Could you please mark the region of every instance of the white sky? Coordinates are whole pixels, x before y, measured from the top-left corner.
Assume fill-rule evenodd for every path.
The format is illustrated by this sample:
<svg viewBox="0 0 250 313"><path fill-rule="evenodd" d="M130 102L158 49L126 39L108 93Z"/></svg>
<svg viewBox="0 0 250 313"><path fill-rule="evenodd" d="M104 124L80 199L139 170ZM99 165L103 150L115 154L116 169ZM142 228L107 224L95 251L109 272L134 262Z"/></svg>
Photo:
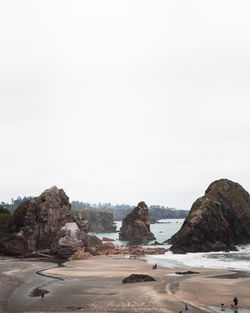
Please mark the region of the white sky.
<svg viewBox="0 0 250 313"><path fill-rule="evenodd" d="M72 200L136 204L143 199L148 204L160 204L188 210L197 197L201 196L212 181L221 178L228 178L238 182L246 189L250 190L249 168L250 152L250 36L249 1L216 0L138 1L76 1L55 0L31 1L8 0L0 3L0 138L1 146L0 169L0 201L7 201L20 195L38 195L45 189L55 185L64 189Z"/></svg>

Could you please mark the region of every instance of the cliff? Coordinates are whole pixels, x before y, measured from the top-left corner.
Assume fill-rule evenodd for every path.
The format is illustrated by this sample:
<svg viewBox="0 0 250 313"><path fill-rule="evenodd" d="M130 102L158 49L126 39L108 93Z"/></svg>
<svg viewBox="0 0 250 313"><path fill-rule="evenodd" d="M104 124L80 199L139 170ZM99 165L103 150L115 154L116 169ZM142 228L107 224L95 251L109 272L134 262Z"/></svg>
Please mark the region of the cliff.
<svg viewBox="0 0 250 313"><path fill-rule="evenodd" d="M122 222L122 226L120 230L119 238L120 240L129 241L130 244L139 244L147 242L151 240L156 239L155 238L154 234L150 231L150 224L149 211L147 206L144 202L140 202L137 207L132 210L123 220Z"/></svg>
<svg viewBox="0 0 250 313"><path fill-rule="evenodd" d="M114 232L116 231L116 227L114 223L113 213L104 210L100 210L94 209L89 210L85 209L87 210L81 210L80 212L88 221L90 225L90 232L101 233L105 233Z"/></svg>
<svg viewBox="0 0 250 313"><path fill-rule="evenodd" d="M181 228L168 242L172 245L171 250L175 253L197 252L222 251L236 250L236 244L246 244L250 243L250 197L248 192L239 184L226 179L222 179L214 182L207 189L204 196L195 201L190 211Z"/></svg>

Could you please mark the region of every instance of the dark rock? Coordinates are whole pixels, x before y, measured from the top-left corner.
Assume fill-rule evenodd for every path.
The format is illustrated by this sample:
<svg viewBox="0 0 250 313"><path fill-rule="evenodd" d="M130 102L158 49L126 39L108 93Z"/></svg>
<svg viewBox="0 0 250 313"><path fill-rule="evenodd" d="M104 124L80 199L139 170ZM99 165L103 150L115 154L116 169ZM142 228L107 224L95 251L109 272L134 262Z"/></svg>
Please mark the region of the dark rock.
<svg viewBox="0 0 250 313"><path fill-rule="evenodd" d="M20 205L13 214L8 222L8 229L3 237L1 234L0 243L0 251L5 254L26 256L31 254L38 249L45 249L50 248L52 242L57 233L64 224L70 221L70 213L71 207L69 201L69 199L63 190L54 186L54 187L44 191L41 195Z"/></svg>
<svg viewBox="0 0 250 313"><path fill-rule="evenodd" d="M128 277L124 278L122 281L123 284L130 283L142 282L157 281L154 278L148 275L142 274L133 274Z"/></svg>
<svg viewBox="0 0 250 313"><path fill-rule="evenodd" d="M85 308L82 306L67 306L66 309L69 309L73 311L77 310L81 310Z"/></svg>
<svg viewBox="0 0 250 313"><path fill-rule="evenodd" d="M138 244L145 243L151 240L155 239L155 238L154 234L150 231L150 224L149 211L147 206L144 202L140 202L136 208L134 208L132 212L131 212L123 219L122 224L120 231L119 239L122 240L129 241L130 244Z"/></svg>
<svg viewBox="0 0 250 313"><path fill-rule="evenodd" d="M103 236L102 241L115 241L115 240L110 238L104 237Z"/></svg>
<svg viewBox="0 0 250 313"><path fill-rule="evenodd" d="M240 244L250 244L250 197L248 192L242 187L239 184L226 179L222 179L212 183L206 191L204 196L195 201L187 217L180 230L167 242L173 245L170 249L175 253L197 252L220 251L232 251L237 250L235 245Z"/></svg>
<svg viewBox="0 0 250 313"><path fill-rule="evenodd" d="M164 245L164 243L161 243L157 241L154 241L153 245Z"/></svg>
<svg viewBox="0 0 250 313"><path fill-rule="evenodd" d="M182 275L195 274L201 274L199 272L191 271L187 270L189 271L179 272L174 272L178 275Z"/></svg>
<svg viewBox="0 0 250 313"><path fill-rule="evenodd" d="M41 297L42 293L44 294L48 294L49 292L48 290L41 288L35 288L35 290L34 288L30 294L30 297Z"/></svg>

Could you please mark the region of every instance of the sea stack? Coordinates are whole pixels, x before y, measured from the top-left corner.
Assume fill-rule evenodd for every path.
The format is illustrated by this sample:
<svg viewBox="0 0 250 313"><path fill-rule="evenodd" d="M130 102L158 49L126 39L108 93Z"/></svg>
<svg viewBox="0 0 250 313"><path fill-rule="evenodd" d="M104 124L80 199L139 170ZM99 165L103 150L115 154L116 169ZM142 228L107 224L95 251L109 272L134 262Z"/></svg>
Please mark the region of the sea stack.
<svg viewBox="0 0 250 313"><path fill-rule="evenodd" d="M151 240L154 240L155 238L154 234L150 231L150 224L149 211L147 206L144 202L140 202L136 208L135 208L123 219L119 237L120 240L129 241L130 244L138 244L145 243Z"/></svg>
<svg viewBox="0 0 250 313"><path fill-rule="evenodd" d="M239 184L227 179L220 179L210 184L203 197L197 199L194 203L180 230L167 242L173 245L170 249L175 253L198 252L221 251L230 251L237 250L236 244L246 244L250 243L250 197L248 192Z"/></svg>
<svg viewBox="0 0 250 313"><path fill-rule="evenodd" d="M5 254L26 256L29 255L39 248L50 248L56 234L70 219L71 206L68 197L63 190L54 186L49 189L45 190L41 195L20 205L16 210L9 220L4 237L0 239L0 252Z"/></svg>

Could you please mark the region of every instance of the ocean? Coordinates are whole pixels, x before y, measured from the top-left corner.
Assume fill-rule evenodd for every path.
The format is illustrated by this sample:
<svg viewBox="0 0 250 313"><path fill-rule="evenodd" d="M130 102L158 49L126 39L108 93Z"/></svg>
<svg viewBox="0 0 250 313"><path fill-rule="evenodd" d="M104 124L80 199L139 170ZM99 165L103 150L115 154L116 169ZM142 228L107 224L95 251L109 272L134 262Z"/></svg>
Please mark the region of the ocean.
<svg viewBox="0 0 250 313"><path fill-rule="evenodd" d="M250 271L250 245L237 245L238 251L226 252L192 253L182 254L174 254L170 251L168 251L163 255L144 256L145 261L151 264L157 263L160 266L172 268L195 268L220 269ZM158 242L162 242L168 239L179 230L185 219L164 219L159 221L159 223L151 224L151 230L154 234ZM98 234L92 233L100 238L107 237L115 240L114 244L121 245L126 245L127 242L123 242L119 241L119 235L117 231L116 233L106 233ZM117 230L119 230L121 226L121 221L116 222ZM170 248L170 245L162 245L158 247Z"/></svg>

